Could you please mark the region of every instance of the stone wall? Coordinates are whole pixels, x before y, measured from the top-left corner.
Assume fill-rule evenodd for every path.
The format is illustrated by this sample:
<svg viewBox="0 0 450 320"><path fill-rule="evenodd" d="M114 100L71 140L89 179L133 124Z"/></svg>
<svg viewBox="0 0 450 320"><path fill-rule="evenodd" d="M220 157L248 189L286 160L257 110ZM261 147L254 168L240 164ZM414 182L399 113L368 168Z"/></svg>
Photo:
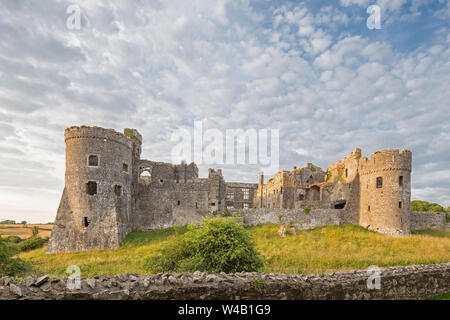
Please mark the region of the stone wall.
<svg viewBox="0 0 450 320"><path fill-rule="evenodd" d="M380 269L380 288L368 289L368 282L373 273L366 271L355 271L318 275L287 275L248 273L226 274L211 274L198 272L181 274L159 274L155 276L141 275L121 275L113 277L97 276L93 278L81 280L81 288L77 290L67 290L67 278L51 278L45 276L38 279L30 276L19 282L6 278L0 279L0 300L12 299L31 300L72 300L76 299L126 300L130 299L139 300L167 299L184 300L261 300L265 299L282 300L326 300L385 299L421 299L435 296L450 291L450 263L443 264L385 268Z"/></svg>
<svg viewBox="0 0 450 320"><path fill-rule="evenodd" d="M442 230L446 228L446 222L445 213L425 212L410 212L411 225L411 229L416 230L433 229Z"/></svg>
<svg viewBox="0 0 450 320"><path fill-rule="evenodd" d="M242 210L238 211L243 218L243 223L247 225L254 226L259 224L268 223L291 225L299 229L311 229L322 226L331 225L340 225L343 218L347 213L346 210L332 209L322 209L312 208L309 213L302 209L281 209L258 208L256 209Z"/></svg>

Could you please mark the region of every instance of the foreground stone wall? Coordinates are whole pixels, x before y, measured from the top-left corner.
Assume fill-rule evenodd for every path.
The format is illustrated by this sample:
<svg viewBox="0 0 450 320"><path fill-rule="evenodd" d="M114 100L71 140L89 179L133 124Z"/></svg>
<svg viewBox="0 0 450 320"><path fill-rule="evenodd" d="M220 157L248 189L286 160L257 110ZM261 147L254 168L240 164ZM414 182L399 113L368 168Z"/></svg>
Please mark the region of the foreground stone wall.
<svg viewBox="0 0 450 320"><path fill-rule="evenodd" d="M340 209L323 209L311 208L309 213L305 212L304 209L281 209L277 208L273 209L265 208L257 208L259 209L239 210L238 213L243 217L243 223L250 226L254 226L260 224L269 223L290 225L299 229L311 229L322 226L333 225L340 225L343 218L347 213L346 210Z"/></svg>
<svg viewBox="0 0 450 320"><path fill-rule="evenodd" d="M10 299L45 300L81 299L124 300L132 299L137 300L169 299L182 300L207 300L220 299L225 300L268 299L281 300L325 299L329 300L370 299L419 299L433 297L442 293L450 292L450 263L443 264L385 268L380 269L380 289L368 289L367 280L373 273L366 271L355 271L318 275L285 275L248 273L226 274L211 274L198 272L185 274L159 274L153 277L146 275L123 275L112 277L97 276L93 278L81 280L81 288L77 290L68 290L66 284L68 280L64 278L50 278L46 276L40 278L28 277L21 282L15 282L8 278L0 278L0 300Z"/></svg>
<svg viewBox="0 0 450 320"><path fill-rule="evenodd" d="M416 230L433 229L442 230L446 228L446 222L445 213L425 212L410 212L411 224L411 230Z"/></svg>

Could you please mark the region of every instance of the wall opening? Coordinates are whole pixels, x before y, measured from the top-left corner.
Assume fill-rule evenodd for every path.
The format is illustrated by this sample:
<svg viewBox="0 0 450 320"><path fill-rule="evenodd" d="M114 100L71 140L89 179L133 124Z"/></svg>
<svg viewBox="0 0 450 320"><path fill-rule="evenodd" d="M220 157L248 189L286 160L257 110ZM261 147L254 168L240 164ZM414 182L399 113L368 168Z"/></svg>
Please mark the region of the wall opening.
<svg viewBox="0 0 450 320"><path fill-rule="evenodd" d="M370 213L371 209L370 204L368 207L368 210Z"/></svg>
<svg viewBox="0 0 450 320"><path fill-rule="evenodd" d="M383 182L383 181L382 177L377 177L376 180L376 188L382 188Z"/></svg>
<svg viewBox="0 0 450 320"><path fill-rule="evenodd" d="M165 180L161 179L158 181L162 184L164 181Z"/></svg>
<svg viewBox="0 0 450 320"><path fill-rule="evenodd" d="M115 185L114 190L116 197L121 197L122 193L122 186L118 185Z"/></svg>
<svg viewBox="0 0 450 320"><path fill-rule="evenodd" d="M97 182L93 181L89 181L86 185L86 192L87 194L92 196L97 194Z"/></svg>
<svg viewBox="0 0 450 320"><path fill-rule="evenodd" d="M341 201L335 204L334 207L336 209L344 209L345 205L346 205L346 201L344 200L345 201Z"/></svg>
<svg viewBox="0 0 450 320"><path fill-rule="evenodd" d="M122 168L123 172L129 173L127 172L129 172L129 168L128 164L124 163L123 164Z"/></svg>
<svg viewBox="0 0 450 320"><path fill-rule="evenodd" d="M99 157L96 155L90 155L88 159L88 166L93 167L98 167L99 165Z"/></svg>
<svg viewBox="0 0 450 320"><path fill-rule="evenodd" d="M90 222L88 218L89 217L83 217L83 218L82 222L84 227L87 228L89 226Z"/></svg>
<svg viewBox="0 0 450 320"><path fill-rule="evenodd" d="M177 203L178 206L182 205L181 204L180 200L178 200Z"/></svg>
<svg viewBox="0 0 450 320"><path fill-rule="evenodd" d="M402 208L402 202L401 200L398 204L398 207L401 208Z"/></svg>
<svg viewBox="0 0 450 320"><path fill-rule="evenodd" d="M399 186L403 186L403 176L399 176Z"/></svg>
<svg viewBox="0 0 450 320"><path fill-rule="evenodd" d="M345 176L347 179L348 175L348 168L346 168L345 171Z"/></svg>

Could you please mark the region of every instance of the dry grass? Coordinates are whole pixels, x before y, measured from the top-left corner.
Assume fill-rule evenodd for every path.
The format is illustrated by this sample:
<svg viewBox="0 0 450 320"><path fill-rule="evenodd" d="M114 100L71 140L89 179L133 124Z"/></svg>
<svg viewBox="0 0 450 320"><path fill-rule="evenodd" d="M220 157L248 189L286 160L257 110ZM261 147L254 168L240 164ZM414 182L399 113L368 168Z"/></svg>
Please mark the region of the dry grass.
<svg viewBox="0 0 450 320"><path fill-rule="evenodd" d="M391 237L368 231L360 227L349 225L340 227L332 226L306 231L298 231L297 235L288 235L285 239L277 236L278 225L266 224L249 229L256 244L256 248L265 258L265 265L264 272L289 273L322 273L355 269L364 269L374 264L381 267L403 265L441 263L450 261L450 231L430 232L403 237ZM143 267L146 258L152 255L161 244L176 235L174 228L151 232L134 232L129 234L118 250L108 250L77 253L46 255L44 248L20 254L21 258L34 262L39 273L44 273L56 276L64 276L66 268L71 265L78 265L81 269L83 277L98 275L109 275L129 273L138 274L146 273Z"/></svg>
<svg viewBox="0 0 450 320"><path fill-rule="evenodd" d="M17 236L23 239L28 238L32 236L32 228L36 225L39 229L39 236L43 238L50 237L53 225L33 224L28 225L24 226L19 224L13 225L0 225L0 235L3 237L13 236Z"/></svg>

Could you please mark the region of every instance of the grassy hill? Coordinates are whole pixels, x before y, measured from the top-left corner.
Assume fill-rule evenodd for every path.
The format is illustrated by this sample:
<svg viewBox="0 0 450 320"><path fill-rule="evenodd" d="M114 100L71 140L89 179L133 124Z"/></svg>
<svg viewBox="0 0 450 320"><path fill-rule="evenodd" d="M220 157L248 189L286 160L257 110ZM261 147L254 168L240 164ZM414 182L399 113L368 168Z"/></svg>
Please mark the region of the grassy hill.
<svg viewBox="0 0 450 320"><path fill-rule="evenodd" d="M280 238L276 233L280 226L272 224L267 224L249 228L257 249L265 258L264 272L271 273L319 273L350 270L355 269L364 269L372 265L381 267L405 265L442 263L450 261L450 231L424 231L410 236L400 237L392 237L379 234L354 225L339 226L329 226L306 231L297 231L297 235L289 235L285 238ZM63 254L46 255L43 248L20 254L21 258L31 261L35 264L38 273L56 276L68 276L65 272L69 265L78 265L81 269L82 277L88 277L96 275L110 275L130 273L137 274L147 273L143 268L146 258L152 255L159 246L170 238L186 231L186 228L171 228L163 230L148 232L131 232L117 250L108 250Z"/></svg>

